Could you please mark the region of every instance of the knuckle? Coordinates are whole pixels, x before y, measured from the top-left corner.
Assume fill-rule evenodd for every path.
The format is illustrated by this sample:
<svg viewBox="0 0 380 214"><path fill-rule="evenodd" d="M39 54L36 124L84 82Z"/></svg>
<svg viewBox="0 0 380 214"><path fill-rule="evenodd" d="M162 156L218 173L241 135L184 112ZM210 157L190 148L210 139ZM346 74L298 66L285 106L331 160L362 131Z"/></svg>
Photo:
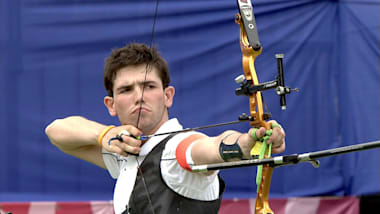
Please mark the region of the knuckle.
<svg viewBox="0 0 380 214"><path fill-rule="evenodd" d="M125 143L123 144L128 143L128 136L124 135L121 136L122 141L121 142Z"/></svg>
<svg viewBox="0 0 380 214"><path fill-rule="evenodd" d="M131 152L136 154L140 152L140 149L137 147L133 147Z"/></svg>
<svg viewBox="0 0 380 214"><path fill-rule="evenodd" d="M135 127L131 125L124 125L123 128L124 129L128 131L131 135L136 136L140 135L141 133L141 131Z"/></svg>
<svg viewBox="0 0 380 214"><path fill-rule="evenodd" d="M123 155L123 151L119 149L114 149L114 152L120 155Z"/></svg>
<svg viewBox="0 0 380 214"><path fill-rule="evenodd" d="M124 151L128 151L128 150L130 146L126 144L122 144L124 145L121 145L121 149Z"/></svg>
<svg viewBox="0 0 380 214"><path fill-rule="evenodd" d="M139 140L134 140L133 143L134 146L139 147L141 146L141 141Z"/></svg>

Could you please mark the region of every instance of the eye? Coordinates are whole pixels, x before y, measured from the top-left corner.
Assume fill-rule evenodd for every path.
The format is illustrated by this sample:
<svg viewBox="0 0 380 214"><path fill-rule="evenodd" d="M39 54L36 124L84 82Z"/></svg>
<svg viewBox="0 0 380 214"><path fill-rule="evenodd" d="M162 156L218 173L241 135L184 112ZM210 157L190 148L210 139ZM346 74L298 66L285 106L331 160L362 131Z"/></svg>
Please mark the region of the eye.
<svg viewBox="0 0 380 214"><path fill-rule="evenodd" d="M131 91L133 89L130 87L124 87L120 89L119 92L120 93L127 93Z"/></svg>
<svg viewBox="0 0 380 214"><path fill-rule="evenodd" d="M121 91L124 92L128 92L132 90L129 88L125 88Z"/></svg>
<svg viewBox="0 0 380 214"><path fill-rule="evenodd" d="M154 89L155 87L155 85L153 84L146 84L145 87L147 89Z"/></svg>

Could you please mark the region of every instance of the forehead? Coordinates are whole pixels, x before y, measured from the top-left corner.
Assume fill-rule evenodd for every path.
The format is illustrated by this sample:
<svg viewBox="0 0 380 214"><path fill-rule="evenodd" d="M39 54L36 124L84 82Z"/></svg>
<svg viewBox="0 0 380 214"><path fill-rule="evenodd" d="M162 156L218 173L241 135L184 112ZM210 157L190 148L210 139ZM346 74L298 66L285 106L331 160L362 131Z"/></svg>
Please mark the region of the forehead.
<svg viewBox="0 0 380 214"><path fill-rule="evenodd" d="M145 64L141 64L143 65L129 66L125 67L117 71L116 76L114 81L114 85L120 84L131 83L136 82L136 81L140 82L145 80L145 73L146 75L146 80L162 83L157 70L154 66L149 66L148 68Z"/></svg>

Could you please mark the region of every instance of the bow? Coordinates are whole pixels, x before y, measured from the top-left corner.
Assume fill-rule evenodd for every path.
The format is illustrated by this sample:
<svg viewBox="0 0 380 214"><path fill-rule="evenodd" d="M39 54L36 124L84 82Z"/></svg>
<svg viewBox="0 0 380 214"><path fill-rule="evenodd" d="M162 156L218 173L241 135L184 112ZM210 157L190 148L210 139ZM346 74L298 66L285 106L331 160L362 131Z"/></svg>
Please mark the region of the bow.
<svg viewBox="0 0 380 214"><path fill-rule="evenodd" d="M240 31L240 45L242 53L242 61L244 76L240 76L235 80L242 85L240 88L236 90L236 94L249 96L250 115L252 118L250 125L254 127L262 126L268 131L270 128L270 124L266 122L267 116L263 111L262 96L260 91L255 91L249 90L254 86L259 85L254 63L256 59L262 52L262 48L258 39L258 35L252 7L250 2L241 0L238 0L239 9L240 13L237 14L235 20L238 25L239 23ZM268 200L269 196L269 191L273 168L267 165L262 165L261 171L262 175L258 188L256 199L255 213L265 214L273 213L269 206ZM255 155L254 148L250 153ZM264 150L265 155L268 157L268 152ZM261 143L260 147L264 146Z"/></svg>
<svg viewBox="0 0 380 214"><path fill-rule="evenodd" d="M283 54L276 54L277 62L278 74L276 79L272 81L264 83L259 83L255 68L255 61L262 51L262 47L260 43L255 19L252 7L252 4L250 0L237 0L239 12L235 17L235 22L240 26L240 46L242 54L242 65L244 74L236 78L235 81L240 84L240 88L235 90L236 95L244 95L249 97L250 115L250 125L253 127L264 127L267 131L267 135L261 141L257 141L251 152L252 157L259 157L259 159L267 158L271 158L271 144L267 148L266 140L271 134L271 129L275 125L265 121L271 118L270 114L264 112L262 95L260 91L276 88L276 92L280 97L280 104L282 109L286 110L286 101L285 96L293 90L298 91L298 89L293 89L285 86L283 71ZM268 202L271 179L273 171L273 166L266 164L258 165L256 181L257 187L257 192L255 209L255 213L260 214L273 214Z"/></svg>
<svg viewBox="0 0 380 214"><path fill-rule="evenodd" d="M281 105L283 109L286 109L285 95L290 92L289 88L284 86L284 81L282 69L282 61L283 55L277 55L278 63L278 69L279 73L276 80L261 84L259 83L255 68L255 61L262 51L262 47L259 41L259 39L254 14L252 8L251 0L237 0L239 11L236 15L235 22L240 26L240 45L242 53L242 63L244 74L244 76L237 77L235 82L240 83L240 88L236 89L236 95L245 95L249 97L250 113L251 118L250 125L253 127L264 127L267 131L272 128L271 124L265 121L270 118L270 114L264 112L262 95L261 91L273 88L277 88L276 90L281 97ZM257 192L255 210L255 214L273 214L268 202L271 179L273 171L273 167L266 164L264 165L260 165L257 170ZM264 158L270 158L271 145L267 148L266 142L257 142L251 152L251 156L255 156L259 155L260 159Z"/></svg>

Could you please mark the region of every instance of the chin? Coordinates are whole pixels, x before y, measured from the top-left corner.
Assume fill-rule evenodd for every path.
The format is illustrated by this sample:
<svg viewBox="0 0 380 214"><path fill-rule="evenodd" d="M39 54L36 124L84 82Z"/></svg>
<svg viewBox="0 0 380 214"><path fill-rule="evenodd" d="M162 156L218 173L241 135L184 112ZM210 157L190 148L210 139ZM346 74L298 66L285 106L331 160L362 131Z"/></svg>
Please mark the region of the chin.
<svg viewBox="0 0 380 214"><path fill-rule="evenodd" d="M122 125L131 125L135 126L137 122L137 117L133 117L128 119L124 119L119 117L119 120Z"/></svg>

